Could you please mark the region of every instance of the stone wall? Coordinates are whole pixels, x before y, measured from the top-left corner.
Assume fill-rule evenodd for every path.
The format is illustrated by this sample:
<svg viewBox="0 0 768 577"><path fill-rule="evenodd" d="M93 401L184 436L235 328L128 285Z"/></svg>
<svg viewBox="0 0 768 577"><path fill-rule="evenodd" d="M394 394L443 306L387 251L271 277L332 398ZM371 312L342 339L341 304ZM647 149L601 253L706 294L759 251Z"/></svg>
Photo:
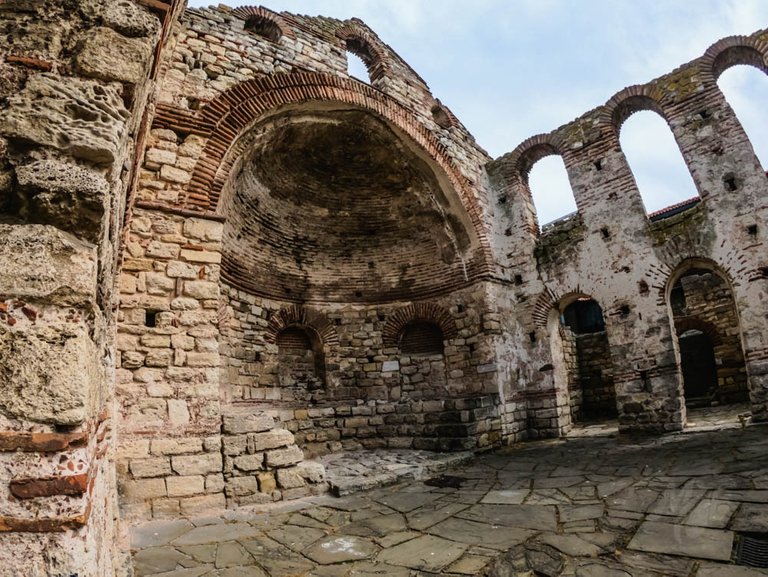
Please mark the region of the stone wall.
<svg viewBox="0 0 768 577"><path fill-rule="evenodd" d="M133 175L134 150L141 147L143 114L153 88L154 55L178 6L156 1L152 11L138 3L108 0L68 2L11 0L0 5L0 27L5 38L0 69L0 391L0 563L14 574L45 577L52 575L109 576L126 571L127 551L117 546L118 536L114 462L115 312L118 302L113 295L121 234Z"/></svg>
<svg viewBox="0 0 768 577"><path fill-rule="evenodd" d="M616 416L616 401L615 386L613 380L613 365L610 355L610 346L605 332L576 335L576 354L578 361L578 382L582 397L579 416L573 420L592 420Z"/></svg>
<svg viewBox="0 0 768 577"><path fill-rule="evenodd" d="M492 445L500 440L497 409L494 359L489 334L495 322L485 313L484 294L478 289L463 291L446 300L427 305L402 303L369 307L357 305L294 306L265 299L225 286L228 301L225 344L226 381L230 398L236 403L251 403L255 410L266 410L295 434L297 443L310 455L363 447L429 448L442 450ZM320 337L326 369L324 387L313 390L309 399L296 399L293 392L280 383L280 362L275 337L283 327L305 326ZM446 341L443 355L403 355L398 344L402 329L413 319L430 320L441 326Z"/></svg>
<svg viewBox="0 0 768 577"><path fill-rule="evenodd" d="M562 348L549 315L575 297L586 295L598 301L604 310L613 363L621 430L664 431L681 429L686 421L679 364L668 300L671 287L686 270L697 267L711 269L729 280L737 306L754 420L766 419L765 274L764 234L766 177L742 128L715 82L727 67L746 63L764 69L766 32L759 31L748 37L733 37L717 42L701 57L652 82L624 89L603 105L551 133L533 136L510 153L487 165L494 188L499 218L506 223L505 254L500 263L507 269L519 307L509 313L509 323L520 323L531 336L520 356L532 365L520 381L536 404L558 421L550 432L557 435L571 426L560 410L566 401L567 373L556 368L563 363ZM631 171L622 152L618 137L621 123L636 110L654 110L667 120L699 192L699 199L682 208L647 216ZM563 157L578 209L577 213L539 232L526 176L539 159L554 153Z"/></svg>

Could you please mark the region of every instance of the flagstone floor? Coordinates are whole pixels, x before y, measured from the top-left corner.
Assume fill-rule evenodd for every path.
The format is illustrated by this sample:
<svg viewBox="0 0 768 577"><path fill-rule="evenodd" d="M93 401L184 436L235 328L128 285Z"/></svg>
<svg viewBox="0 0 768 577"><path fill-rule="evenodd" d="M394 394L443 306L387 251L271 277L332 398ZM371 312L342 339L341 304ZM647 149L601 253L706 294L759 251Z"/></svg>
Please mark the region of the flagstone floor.
<svg viewBox="0 0 768 577"><path fill-rule="evenodd" d="M467 576L630 577L752 577L768 575L768 571L732 564L734 552L743 535L754 537L768 536L768 426L741 427L737 420L706 412L696 419L711 430L653 438L628 438L612 435L609 426L603 434L527 443L478 456L470 461L440 462L431 469L420 455L418 474L408 474L404 482L341 497L325 496L275 506L229 511L203 518L156 521L136 526L131 532L136 577L290 577L294 576L363 577ZM349 467L382 466L355 457L343 466ZM394 469L401 465L403 457L389 460Z"/></svg>

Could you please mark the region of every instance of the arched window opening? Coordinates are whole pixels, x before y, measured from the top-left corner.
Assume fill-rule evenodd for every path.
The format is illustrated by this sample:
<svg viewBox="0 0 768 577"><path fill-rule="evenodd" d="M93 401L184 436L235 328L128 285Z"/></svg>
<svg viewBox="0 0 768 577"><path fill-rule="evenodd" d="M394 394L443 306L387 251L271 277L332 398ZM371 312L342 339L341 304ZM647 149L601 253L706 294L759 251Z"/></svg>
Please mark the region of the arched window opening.
<svg viewBox="0 0 768 577"><path fill-rule="evenodd" d="M282 36L282 31L278 25L267 17L260 15L253 15L248 18L245 23L244 28L246 31L264 38L272 42L278 42Z"/></svg>
<svg viewBox="0 0 768 577"><path fill-rule="evenodd" d="M686 404L689 407L705 406L745 401L748 396L747 377L740 336L740 327L732 292L726 280L712 270L705 268L689 268L673 285L670 292L670 306L677 335Z"/></svg>
<svg viewBox="0 0 768 577"><path fill-rule="evenodd" d="M406 325L402 330L399 337L401 384L401 398L408 398L412 400L420 400L446 398L447 390L447 379L446 362L444 354L444 335L442 330L437 324L426 321L415 320Z"/></svg>
<svg viewBox="0 0 768 577"><path fill-rule="evenodd" d="M528 175L528 184L536 210L539 224L543 226L568 216L576 212L577 208L566 169L562 158L558 155L550 155L536 162L531 169Z"/></svg>
<svg viewBox="0 0 768 577"><path fill-rule="evenodd" d="M364 60L357 54L351 51L347 51L347 71L348 75L366 83L370 83L370 78L368 70Z"/></svg>
<svg viewBox="0 0 768 577"><path fill-rule="evenodd" d="M568 377L568 384L572 421L576 423L581 422L616 418L617 414L613 368L602 309L596 301L588 297L582 297L568 305L561 313L560 337Z"/></svg>
<svg viewBox="0 0 768 577"><path fill-rule="evenodd" d="M698 192L672 132L664 119L656 113L648 110L642 110L631 115L621 126L620 143L634 176L647 213L653 221L677 213L679 208L687 208L699 200Z"/></svg>
<svg viewBox="0 0 768 577"><path fill-rule="evenodd" d="M421 321L415 321L405 326L400 337L400 350L403 355L444 355L443 333L439 326L433 323Z"/></svg>
<svg viewBox="0 0 768 577"><path fill-rule="evenodd" d="M314 332L299 326L292 326L284 329L277 336L276 342L278 349L278 372L279 384L284 389L283 400L318 400L315 392L323 388L325 383L325 374L324 357L320 340Z"/></svg>
<svg viewBox="0 0 768 577"><path fill-rule="evenodd" d="M765 108L765 102L768 102L768 76L761 70L749 65L736 65L725 70L718 79L718 84L726 99L738 118L748 137L759 161L764 170L768 167L768 135L764 129L768 124L768 112Z"/></svg>
<svg viewBox="0 0 768 577"><path fill-rule="evenodd" d="M580 298L568 306L563 313L563 322L567 326L576 334L584 334L602 332L605 330L605 324L601 307L595 300L588 298Z"/></svg>

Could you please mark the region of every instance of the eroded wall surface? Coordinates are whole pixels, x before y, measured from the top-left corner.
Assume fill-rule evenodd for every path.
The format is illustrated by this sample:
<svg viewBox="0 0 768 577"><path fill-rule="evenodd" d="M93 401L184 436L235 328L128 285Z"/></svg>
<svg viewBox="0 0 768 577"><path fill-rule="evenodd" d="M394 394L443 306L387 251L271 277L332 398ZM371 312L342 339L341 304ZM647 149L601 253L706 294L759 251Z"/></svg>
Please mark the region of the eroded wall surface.
<svg viewBox="0 0 768 577"><path fill-rule="evenodd" d="M119 469L126 512L135 517L187 515L209 508L300 497L326 489L322 472L306 462L309 457L343 449L389 447L452 450L490 446L501 441L503 404L496 361L500 326L496 303L487 291L495 266L483 165L490 160L446 107L433 97L423 80L361 22L273 13L263 8L187 10L162 61L158 97L139 180L120 282L122 292L117 376L121 439ZM436 348L403 353L402 336L420 322L417 331L437 331ZM361 80L347 75L347 52L361 56L370 76Z"/></svg>
<svg viewBox="0 0 768 577"><path fill-rule="evenodd" d="M128 552L117 546L117 499L114 460L114 372L117 299L113 289L135 150L140 147L141 121L152 88L154 58L176 6L156 1L150 10L141 2L94 0L64 2L11 0L0 5L0 26L3 38L0 72L0 560L4 574L32 576L71 575L113 575L128 570Z"/></svg>
<svg viewBox="0 0 768 577"><path fill-rule="evenodd" d="M504 264L517 273L516 303L511 308L510 323L524 323L530 335L525 387L537 404L529 403L532 434L556 435L571 426L561 406L569 400L563 392L567 373L552 311L561 311L576 298L592 297L603 307L613 366L621 430L670 431L684 427L685 407L669 293L679 277L692 268L709 269L728 281L736 304L738 327L725 330L743 346L753 419L766 419L766 250L765 246L766 176L741 125L718 87L716 78L731 65L748 64L765 71L766 34L762 30L750 36L726 38L713 45L703 56L650 83L626 88L600 107L549 134L534 136L488 166L495 186L498 217L506 223L509 242ZM652 110L667 120L700 195L684 205L649 218L618 139L621 123L637 110ZM564 159L578 211L539 232L526 177L537 160L553 153Z"/></svg>
<svg viewBox="0 0 768 577"><path fill-rule="evenodd" d="M606 383L613 382L621 430L674 431L686 423L680 359L668 293L687 270L708 268L727 280L736 312L720 315L728 351L743 350L744 367L720 377L739 392L748 389L754 419L768 418L768 361L765 173L715 81L725 68L742 62L766 70L766 33L718 41L700 58L655 81L626 89L602 106L547 135L534 136L498 160L491 160L415 72L362 22L274 13L264 8L186 10L157 0L13 0L0 5L0 20L6 39L0 66L0 550L0 561L22 575L123 575L128 569L118 520L193 515L216 508L296 498L326 490L324 470L308 458L337 450L383 448L478 449L540 436L566 435L586 398L611 399ZM700 195L682 209L649 220L618 141L619 126L634 110L652 109L669 121ZM547 154L563 155L579 212L540 233L526 178L532 164ZM560 323L560 312L577 298L595 298L605 314L607 343L578 343ZM348 52L364 59L369 78L352 79L347 72ZM607 377L597 385L581 383L599 372Z"/></svg>

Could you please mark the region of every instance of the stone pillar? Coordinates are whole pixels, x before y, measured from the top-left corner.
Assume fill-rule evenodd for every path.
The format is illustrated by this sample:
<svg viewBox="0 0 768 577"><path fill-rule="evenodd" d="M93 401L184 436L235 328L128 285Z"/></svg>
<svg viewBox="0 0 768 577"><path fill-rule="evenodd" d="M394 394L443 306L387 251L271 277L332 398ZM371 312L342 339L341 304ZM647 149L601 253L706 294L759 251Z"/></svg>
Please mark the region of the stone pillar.
<svg viewBox="0 0 768 577"><path fill-rule="evenodd" d="M136 140L149 91L153 55L161 34L160 9L154 14L138 4L116 0L70 2L10 0L0 5L0 26L7 31L0 70L0 250L0 565L13 574L37 577L69 575L106 577L129 572L128 557L116 548L117 532L116 488L113 461L114 328L116 304L112 297L119 242Z"/></svg>

